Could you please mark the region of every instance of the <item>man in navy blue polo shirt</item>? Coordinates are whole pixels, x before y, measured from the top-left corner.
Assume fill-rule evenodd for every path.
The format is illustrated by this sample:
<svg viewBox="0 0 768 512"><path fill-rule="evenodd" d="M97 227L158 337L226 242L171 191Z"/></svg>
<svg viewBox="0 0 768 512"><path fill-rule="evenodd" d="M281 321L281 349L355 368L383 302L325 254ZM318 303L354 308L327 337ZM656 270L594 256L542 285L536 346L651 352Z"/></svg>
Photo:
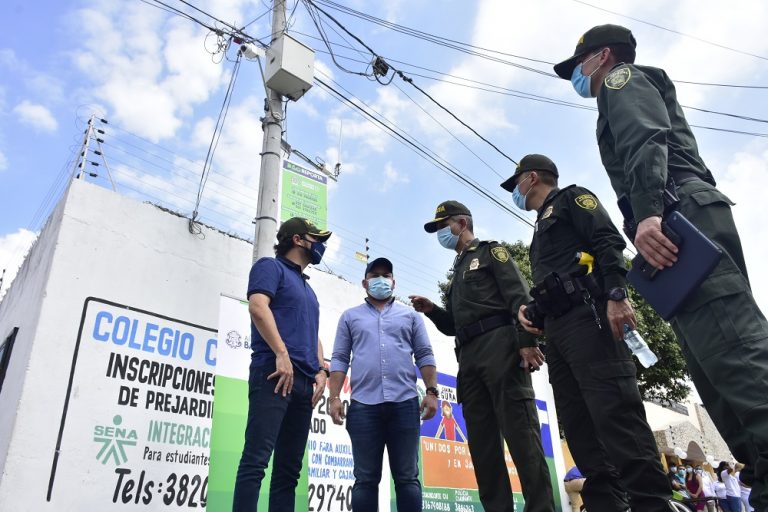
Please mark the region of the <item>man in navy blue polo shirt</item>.
<svg viewBox="0 0 768 512"><path fill-rule="evenodd" d="M385 258L378 258L367 265L363 286L368 294L364 303L345 311L340 318L333 350L329 388L330 413L335 424L342 424L345 417L352 445L355 481L352 491L352 510L357 511L376 511L378 506L378 490L382 474L383 451L386 446L395 487L397 512L420 512L422 508L422 490L419 478L418 458L420 438L420 412L426 420L436 415L438 393L435 359L423 320L412 308L398 302L393 298L394 282L392 262ZM352 401L346 416L339 396L345 377L351 365ZM424 399L419 404L414 359L426 387Z"/></svg>
<svg viewBox="0 0 768 512"><path fill-rule="evenodd" d="M249 381L249 408L244 444L234 491L233 512L256 511L261 483L274 449L269 504L269 511L293 511L295 507L295 493L308 436L313 408L324 391L328 372L323 363L322 346L318 337L319 321L319 303L303 272L308 265L320 263L330 232L321 230L306 219L295 217L283 223L277 234L276 257L261 258L251 268L247 293L251 323L252 356Z"/></svg>

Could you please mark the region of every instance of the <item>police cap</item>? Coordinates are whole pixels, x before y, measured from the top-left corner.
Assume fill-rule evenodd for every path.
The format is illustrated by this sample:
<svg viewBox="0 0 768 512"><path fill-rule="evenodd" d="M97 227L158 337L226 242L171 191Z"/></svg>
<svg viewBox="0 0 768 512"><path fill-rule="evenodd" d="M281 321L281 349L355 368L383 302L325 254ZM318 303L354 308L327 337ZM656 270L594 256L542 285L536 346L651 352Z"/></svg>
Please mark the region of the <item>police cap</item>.
<svg viewBox="0 0 768 512"><path fill-rule="evenodd" d="M506 190L512 192L516 186L517 180L520 175L529 171L534 171L549 172L556 178L560 177L556 166L552 160L545 156L540 154L529 154L521 159L513 175L499 186Z"/></svg>
<svg viewBox="0 0 768 512"><path fill-rule="evenodd" d="M314 237L320 242L324 242L331 236L332 232L325 230L321 230L312 222L305 218L298 217L294 217L283 222L277 234L277 239L281 241L287 238L290 238L295 235L310 235Z"/></svg>
<svg viewBox="0 0 768 512"><path fill-rule="evenodd" d="M432 233L437 232L437 224L453 216L462 215L471 216L470 210L460 202L452 200L448 200L439 204L436 209L435 214L435 218L424 225L425 232Z"/></svg>
<svg viewBox="0 0 768 512"><path fill-rule="evenodd" d="M634 50L636 47L636 41L630 30L622 26L610 24L606 24L593 27L582 36L577 43L573 56L555 65L554 69L558 76L563 79L570 80L579 58L588 52L598 48L612 45L625 44L630 46Z"/></svg>

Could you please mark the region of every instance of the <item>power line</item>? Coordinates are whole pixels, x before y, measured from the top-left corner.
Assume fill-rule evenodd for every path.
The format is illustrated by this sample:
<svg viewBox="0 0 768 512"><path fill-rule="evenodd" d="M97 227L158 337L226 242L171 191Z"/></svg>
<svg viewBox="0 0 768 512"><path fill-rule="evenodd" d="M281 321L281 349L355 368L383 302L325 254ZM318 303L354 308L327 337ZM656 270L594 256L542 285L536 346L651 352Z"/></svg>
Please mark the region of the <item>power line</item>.
<svg viewBox="0 0 768 512"><path fill-rule="evenodd" d="M409 136L404 135L400 130L394 128L369 112L363 107L320 79L315 77L314 81L343 103L350 107L359 111L372 122L391 134L395 138L416 152L420 156L459 181L479 195L487 199L504 211L530 227L534 224L528 219L520 214L476 182L451 165L434 156L421 145Z"/></svg>
<svg viewBox="0 0 768 512"><path fill-rule="evenodd" d="M384 27L420 40L432 43L436 45L459 51L468 55L482 58L499 63L513 66L542 75L559 78L554 74L534 68L519 65L513 62L503 60L480 52L487 52L495 54L550 65L556 64L547 60L529 57L525 56L482 47L409 27L388 21L362 12L329 0L315 0L323 5L365 21ZM750 89L768 89L768 86L727 84L696 81L678 80L672 82L704 86L741 88Z"/></svg>
<svg viewBox="0 0 768 512"><path fill-rule="evenodd" d="M597 111L596 107L526 92L508 88L440 71L391 58L385 57L388 62L395 62L407 67L418 69L468 82L476 86L409 71L410 75L439 82L492 93L558 105L593 111ZM707 109L685 105L680 105L687 109L749 121L768 123L768 119L764 119L738 114ZM358 62L364 62L347 56L337 54L337 58ZM291 31L306 37L320 39L313 36L296 31ZM354 48L336 43L332 45L354 50ZM328 53L321 50L315 50L321 53Z"/></svg>
<svg viewBox="0 0 768 512"><path fill-rule="evenodd" d="M197 209L199 207L204 189L207 182L215 152L218 145L229 108L235 83L238 75L242 58L242 52L238 51L236 60L231 74L230 79L223 101L204 163L194 208L189 226L190 232L195 232L194 223L198 214Z"/></svg>
<svg viewBox="0 0 768 512"><path fill-rule="evenodd" d="M414 87L436 105L490 146L505 158L517 166L517 162L503 151L497 146L464 121L414 82L413 79L407 76L401 71L390 65L384 64L388 70L389 67L404 81ZM331 15L319 7L311 0L303 0L308 9L314 8L320 12L332 21L340 28L364 47L376 58L376 63L380 59L379 55L357 36L350 31L342 24Z"/></svg>
<svg viewBox="0 0 768 512"><path fill-rule="evenodd" d="M316 0L321 4L333 9L398 32L429 42L475 56L547 76L557 76L552 73L533 68L485 54L480 52L487 52L495 54L543 64L554 65L555 63L540 59L532 58L478 46L404 26L379 18L328 0Z"/></svg>
<svg viewBox="0 0 768 512"><path fill-rule="evenodd" d="M591 4L582 0L571 0L574 2L605 12L644 24L685 37L693 39L706 44L763 60L768 60L768 57L763 56L744 51L707 40L699 37L666 27L644 20L626 15L607 9Z"/></svg>

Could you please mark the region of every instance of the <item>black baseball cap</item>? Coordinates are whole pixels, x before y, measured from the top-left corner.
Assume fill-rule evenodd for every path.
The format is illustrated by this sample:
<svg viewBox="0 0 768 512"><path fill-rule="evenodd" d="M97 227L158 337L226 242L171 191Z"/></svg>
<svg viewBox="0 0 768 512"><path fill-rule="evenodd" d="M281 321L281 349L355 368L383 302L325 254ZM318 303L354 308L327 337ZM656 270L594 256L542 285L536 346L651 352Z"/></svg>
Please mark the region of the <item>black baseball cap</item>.
<svg viewBox="0 0 768 512"><path fill-rule="evenodd" d="M630 45L634 50L636 47L636 41L630 30L620 25L606 24L593 27L582 36L577 43L573 56L555 65L554 70L561 79L570 80L574 69L577 65L578 58L592 50L602 47L619 44L625 44Z"/></svg>
<svg viewBox="0 0 768 512"><path fill-rule="evenodd" d="M517 166L514 174L500 185L500 186L511 193L516 186L517 180L520 175L529 171L538 171L549 172L558 178L559 174L556 166L552 160L545 156L540 154L529 154L522 158Z"/></svg>
<svg viewBox="0 0 768 512"><path fill-rule="evenodd" d="M380 266L385 266L391 274L393 271L393 266L390 260L383 257L379 257L370 262L366 267L364 276L371 272L375 267Z"/></svg>
<svg viewBox="0 0 768 512"><path fill-rule="evenodd" d="M325 230L321 230L312 222L305 218L298 217L294 217L285 221L278 230L277 237L278 240L283 240L291 237L294 235L310 235L318 239L319 241L324 242L331 236L332 232Z"/></svg>
<svg viewBox="0 0 768 512"><path fill-rule="evenodd" d="M448 219L450 217L458 215L464 215L471 216L471 213L467 207L458 201L453 200L449 200L439 204L436 209L435 214L435 218L424 225L425 232L432 233L437 232L437 224L444 220Z"/></svg>

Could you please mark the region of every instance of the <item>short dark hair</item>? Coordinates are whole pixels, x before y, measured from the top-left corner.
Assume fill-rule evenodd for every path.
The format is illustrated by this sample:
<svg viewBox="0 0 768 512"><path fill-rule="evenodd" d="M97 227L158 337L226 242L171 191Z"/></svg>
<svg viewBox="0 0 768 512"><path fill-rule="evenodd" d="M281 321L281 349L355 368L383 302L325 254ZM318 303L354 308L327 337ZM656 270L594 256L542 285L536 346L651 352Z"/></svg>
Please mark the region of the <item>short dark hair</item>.
<svg viewBox="0 0 768 512"><path fill-rule="evenodd" d="M276 256L284 256L289 250L293 248L294 245L292 236L286 237L278 241L278 242L273 248L275 252Z"/></svg>
<svg viewBox="0 0 768 512"><path fill-rule="evenodd" d="M627 44L617 44L608 46L609 49L614 56L617 63L634 63L636 56L636 50L631 45Z"/></svg>
<svg viewBox="0 0 768 512"><path fill-rule="evenodd" d="M545 171L536 171L540 181L547 186L556 187L558 182L557 177L553 174L549 172Z"/></svg>

